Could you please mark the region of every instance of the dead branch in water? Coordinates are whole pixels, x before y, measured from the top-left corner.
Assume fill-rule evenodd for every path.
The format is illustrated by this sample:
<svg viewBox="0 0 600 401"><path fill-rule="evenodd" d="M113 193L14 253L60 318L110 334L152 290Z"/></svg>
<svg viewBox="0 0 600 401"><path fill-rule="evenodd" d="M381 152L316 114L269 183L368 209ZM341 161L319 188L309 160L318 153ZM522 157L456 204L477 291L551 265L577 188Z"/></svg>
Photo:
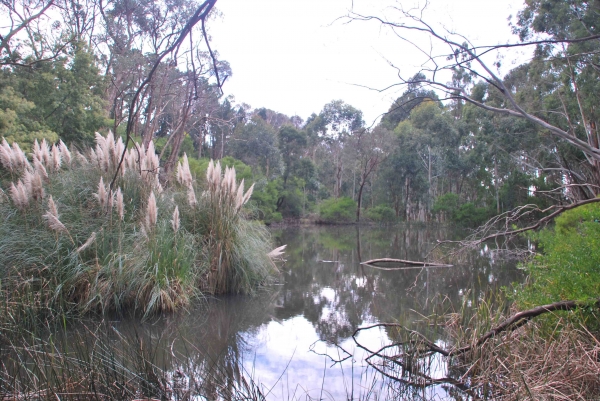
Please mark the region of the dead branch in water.
<svg viewBox="0 0 600 401"><path fill-rule="evenodd" d="M590 388L599 382L597 374L600 370L600 343L597 338L587 331L577 330L565 331L558 345L545 342L522 333L516 335L516 329L524 325L533 318L549 312L567 311L591 305L581 301L561 301L527 310L515 314L493 328L467 346L447 349L433 342L417 331L408 329L398 323L380 323L356 329L352 336L357 347L367 352L369 356L365 360L370 366L388 378L411 386L426 387L442 384L449 384L476 398L481 391L491 391L505 394L521 390L513 388L508 390L507 384L519 387L525 379L521 371L522 366L529 366L528 361L536 360L537 365L526 369L527 381L540 384L536 390L539 394L551 393L559 387L568 392L588 394ZM373 329L391 328L403 331L407 336L405 340L382 346L375 350L360 342L359 337L360 332ZM446 362L455 367L460 367L466 370L460 377L450 374L437 378L431 367L435 360L436 354L443 358L451 358ZM546 373L540 372L539 365L546 366L556 378L573 378L576 372L577 379L547 383ZM571 341L575 332L577 348L570 351L563 350L563 341ZM503 332L512 333L498 345L488 341ZM470 351L477 351L477 356L464 357ZM590 365L588 372L577 364ZM544 352L551 352L550 360L546 360ZM518 355L517 368L511 361ZM600 298L593 305L600 309Z"/></svg>
<svg viewBox="0 0 600 401"><path fill-rule="evenodd" d="M453 265L448 264L444 264L429 262L414 261L398 259L386 258L377 258L379 259L374 259L363 262L361 264L380 269L387 270L397 270L408 269L405 267L392 267L394 268L377 266L377 264L384 263L393 263L402 264L410 266L407 268L421 267L453 267Z"/></svg>
<svg viewBox="0 0 600 401"><path fill-rule="evenodd" d="M447 357L457 356L465 353L476 347L483 345L486 341L504 331L517 329L533 318L546 313L560 311L567 311L590 305L587 303L576 301L561 301L537 307L528 310L519 312L504 321L486 333L469 346L447 350L438 346L423 336L422 334L412 330L406 330L411 334L419 337L419 343L425 346L428 351L440 354ZM389 348L389 345L375 352L369 350L358 343L356 337L360 332L374 328L381 327L392 327L405 329L402 325L394 323L380 323L356 329L352 336L358 346L371 353L376 354L385 348ZM594 305L600 309L600 297ZM403 345L407 343L398 343L390 346Z"/></svg>

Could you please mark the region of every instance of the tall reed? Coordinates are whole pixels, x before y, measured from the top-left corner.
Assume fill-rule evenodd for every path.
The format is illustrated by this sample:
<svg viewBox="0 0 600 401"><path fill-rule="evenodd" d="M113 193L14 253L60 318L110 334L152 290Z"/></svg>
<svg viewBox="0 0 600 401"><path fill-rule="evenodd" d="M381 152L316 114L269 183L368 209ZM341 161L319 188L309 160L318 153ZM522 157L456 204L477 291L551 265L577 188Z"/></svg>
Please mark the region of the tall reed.
<svg viewBox="0 0 600 401"><path fill-rule="evenodd" d="M125 152L124 164L112 189L108 184L114 175L124 147L123 141L109 133L106 137L96 134L96 147L83 152L70 151L64 144L35 143L31 160L27 159L17 145L10 146L4 141L0 147L0 188L0 286L6 307L16 305L13 318L32 309L52 314L133 310L148 315L160 311L170 311L186 305L203 291L212 293L249 292L276 270L270 255L270 241L266 229L245 219L243 208L253 189L244 192L244 184L235 181L235 170L229 168L223 175L218 163L211 163L211 178L205 191L199 190L190 173L186 155L177 172L178 184L164 188L159 180L160 165L151 142L147 150L138 146Z"/></svg>

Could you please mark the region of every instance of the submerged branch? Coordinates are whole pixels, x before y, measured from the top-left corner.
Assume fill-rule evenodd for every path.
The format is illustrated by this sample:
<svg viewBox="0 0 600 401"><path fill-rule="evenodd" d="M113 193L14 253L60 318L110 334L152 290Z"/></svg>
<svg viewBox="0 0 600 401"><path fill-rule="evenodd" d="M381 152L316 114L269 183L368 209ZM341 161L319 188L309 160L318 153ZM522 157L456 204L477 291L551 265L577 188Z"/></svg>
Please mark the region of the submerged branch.
<svg viewBox="0 0 600 401"><path fill-rule="evenodd" d="M425 387L440 384L449 384L471 395L477 392L478 385L465 375L457 379L450 376L434 377L428 369L431 363L431 359L437 354L447 358L457 357L475 349L482 348L487 341L502 332L514 330L522 326L535 317L548 313L559 311L567 311L587 306L591 303L577 301L562 301L540 306L517 313L502 322L474 341L470 345L458 348L445 349L430 340L418 331L408 329L398 323L379 323L356 329L352 335L354 341L357 347L367 352L369 356L364 360L372 367L387 378L412 386ZM407 334L406 340L382 346L375 350L369 349L367 345L360 342L358 338L360 332L375 329L393 329L400 330ZM600 308L600 297L594 303L595 308ZM429 357L429 362L425 361Z"/></svg>
<svg viewBox="0 0 600 401"><path fill-rule="evenodd" d="M361 264L380 269L389 270L400 270L408 268L406 267L399 267L389 268L377 266L377 264L382 263L395 263L407 265L412 267L454 267L450 264L444 264L429 262L414 261L408 260L388 258L379 258L370 260L360 263Z"/></svg>
<svg viewBox="0 0 600 401"><path fill-rule="evenodd" d="M459 348L455 348L448 350L440 347L416 331L405 329L402 325L393 323L380 323L365 327L358 328L352 336L358 346L373 355L384 356L379 353L385 348L391 347L387 346L377 351L370 350L360 344L356 338L360 332L374 328L380 328L393 327L407 330L408 333L419 337L419 341L412 341L409 344L418 343L426 347L427 352L439 353L444 356L449 357L457 356L468 352L474 348L482 345L488 340L505 331L514 330L522 326L533 318L541 315L547 313L559 311L568 311L587 306L589 306L589 303L580 301L567 300L540 306L527 310L519 312L515 314L490 330L470 345ZM600 298L593 304L600 309ZM405 345L409 343L396 343L391 346Z"/></svg>

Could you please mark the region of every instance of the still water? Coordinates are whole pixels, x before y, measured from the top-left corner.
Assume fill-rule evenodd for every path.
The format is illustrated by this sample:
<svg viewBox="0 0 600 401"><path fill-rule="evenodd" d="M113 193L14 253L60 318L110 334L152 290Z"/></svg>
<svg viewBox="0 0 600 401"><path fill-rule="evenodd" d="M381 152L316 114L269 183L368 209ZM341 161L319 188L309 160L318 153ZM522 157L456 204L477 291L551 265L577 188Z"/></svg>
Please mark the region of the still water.
<svg viewBox="0 0 600 401"><path fill-rule="evenodd" d="M405 325L432 313L442 299L459 307L478 297L491 287L498 287L522 280L521 272L511 263L494 257L486 246L465 256L452 267L386 271L362 265L361 261L384 257L423 261L437 241L461 236L446 227L401 225L388 227L318 227L273 229L273 235L278 245L288 244L279 282L252 297L240 296L205 300L187 313L143 323L128 321L112 322L116 332L124 333L132 331L152 342L160 368L174 371L183 367L169 366L175 355L193 355L205 371L225 372L231 381L243 375L260 384L261 391L271 399L389 399L389 382L369 368L364 360L365 351L357 347L352 335L357 328L382 322L398 322ZM372 351L390 342L386 330L377 328L360 332L356 339ZM425 389L415 389L412 395L405 393L401 396L417 399L444 399L447 395L444 386L432 386ZM446 375L441 361L432 360L431 377ZM443 345L445 340L436 333L429 333L431 340Z"/></svg>
<svg viewBox="0 0 600 401"><path fill-rule="evenodd" d="M392 258L423 261L439 240L460 238L464 233L455 232L448 227L399 225L384 227L327 227L281 228L271 230L277 246L287 244L285 259L277 282L257 292L256 296L234 296L203 300L184 313L173 314L143 322L133 319L108 319L102 322L103 330L94 327L94 322L68 331L66 341L47 340L51 350L50 356L76 354L81 359L97 357L101 362L132 373L136 377L146 377L157 369L167 375L167 379L188 388L203 388L193 393L185 393L177 399L229 399L222 390L248 383L268 399L300 400L395 399L448 399L453 390L444 384L420 388L409 386L387 379L367 365L365 349L376 350L390 343L389 329L377 327L352 335L358 328L385 322L395 322L405 326L414 326L443 302L458 309L480 298L487 290L523 280L522 274L513 263L500 259L486 246L465 255L451 267L421 268L388 271L361 265L361 261L377 258ZM447 375L443 360L429 358L428 375L434 379ZM426 336L440 346L447 345L443 333L424 328ZM21 369L27 356L20 352L13 360L23 358ZM432 255L442 256L437 249Z"/></svg>

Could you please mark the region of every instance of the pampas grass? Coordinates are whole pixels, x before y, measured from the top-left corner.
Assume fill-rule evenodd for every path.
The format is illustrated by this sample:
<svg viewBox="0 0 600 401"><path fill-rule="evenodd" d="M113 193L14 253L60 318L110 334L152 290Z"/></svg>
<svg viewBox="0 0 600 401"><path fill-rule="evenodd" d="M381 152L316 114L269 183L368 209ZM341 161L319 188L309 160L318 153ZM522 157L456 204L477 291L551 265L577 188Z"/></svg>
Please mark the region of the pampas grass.
<svg viewBox="0 0 600 401"><path fill-rule="evenodd" d="M57 145L34 142L32 162L21 160L18 146L0 145L0 164L10 173L9 198L0 204L0 291L14 302L16 294L31 294L39 300L30 302L34 310L56 316L62 314L133 310L147 316L162 311L177 310L202 294L247 293L268 280L276 268L272 261L280 255L271 253L269 234L263 226L246 218L244 208L253 187L244 192L244 182L237 183L234 168L222 170L219 163L210 162L207 189L198 188L190 173L187 155L177 168L177 184L164 189L159 181L159 161L152 142L147 149L137 146L126 151L123 165L112 190L108 184L115 174L124 146L122 139L96 134L96 147L82 152L72 152L62 142ZM23 291L23 282L27 282L27 291Z"/></svg>

